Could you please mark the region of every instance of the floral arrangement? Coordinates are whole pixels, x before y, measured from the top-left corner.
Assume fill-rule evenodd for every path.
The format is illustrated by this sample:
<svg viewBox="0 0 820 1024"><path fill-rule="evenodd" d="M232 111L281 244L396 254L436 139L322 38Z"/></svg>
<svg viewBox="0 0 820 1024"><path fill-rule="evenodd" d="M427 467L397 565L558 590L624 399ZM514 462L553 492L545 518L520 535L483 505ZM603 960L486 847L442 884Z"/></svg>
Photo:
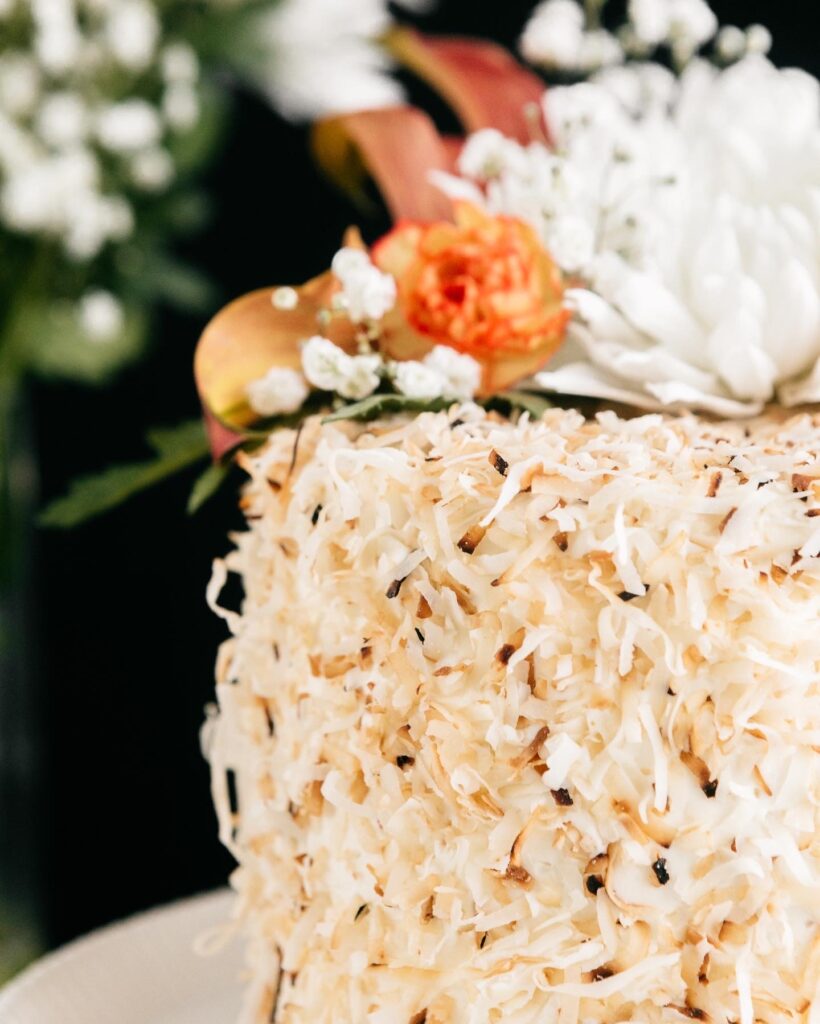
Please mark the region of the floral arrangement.
<svg viewBox="0 0 820 1024"><path fill-rule="evenodd" d="M820 96L817 80L800 71L778 71L752 44L760 32L749 30L741 58L723 70L693 54L708 34L682 30L684 5L669 3L666 35L648 34L647 5L632 3L624 38L669 46L686 65L678 76L659 63L622 63L599 71L587 82L550 89L542 101L549 137L520 141L491 126L472 134L458 152L454 173L433 166L432 179L453 202L454 222L404 222L374 245L371 263L364 252L344 249L333 263L338 289L317 316L336 323L337 336L300 337L301 316L291 324L284 315L267 327L294 356L288 372L274 367L247 387L251 411L267 417L295 413L315 393L332 394L337 406L389 393L415 403L469 397L496 397L508 389L609 399L643 408L693 408L728 417L752 415L773 400L789 405L820 400L820 225L816 197L820 151ZM211 377L225 372L219 361L207 365L213 334L207 331L200 350L200 387L207 407L223 425L234 426L248 416L235 387L230 411L210 400ZM525 50L532 51L533 25L577 5L570 0L547 0L524 33ZM358 325L353 353L337 319ZM372 401L345 410L350 417L385 407ZM217 319L216 334L227 337L224 320Z"/></svg>
<svg viewBox="0 0 820 1024"><path fill-rule="evenodd" d="M549 0L537 8L521 39L527 57L586 80L545 90L540 79L488 44L394 32L389 43L400 60L440 91L468 130L466 139L443 138L423 112L403 106L324 119L315 128L316 157L344 186L356 190L369 170L381 189L397 226L368 251L353 232L327 272L302 287L264 289L231 304L209 324L197 352L196 371L213 453L221 460L239 445L256 443L274 427L324 409L331 418L366 418L392 410L441 408L457 398L539 412L553 395L613 401L645 409L695 410L726 417L751 416L772 400L789 405L820 401L820 217L815 186L820 172L820 86L804 71L778 69L764 56L771 39L760 26L721 28L703 0L632 0L624 27L605 29L601 3ZM578 58L592 36L607 59ZM205 495L225 470L219 464L206 475Z"/></svg>

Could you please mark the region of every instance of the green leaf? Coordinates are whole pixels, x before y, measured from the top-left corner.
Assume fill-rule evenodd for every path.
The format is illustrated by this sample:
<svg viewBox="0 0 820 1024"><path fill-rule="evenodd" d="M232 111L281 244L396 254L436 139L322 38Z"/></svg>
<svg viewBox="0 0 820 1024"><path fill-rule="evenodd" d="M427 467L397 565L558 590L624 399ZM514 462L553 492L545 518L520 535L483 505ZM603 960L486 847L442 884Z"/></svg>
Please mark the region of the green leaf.
<svg viewBox="0 0 820 1024"><path fill-rule="evenodd" d="M346 420L359 421L368 421L387 414L408 411L418 412L429 411L440 411L449 407L458 400L452 398L418 399L399 394L375 394L358 402L344 406L324 417L322 423L328 423Z"/></svg>
<svg viewBox="0 0 820 1024"><path fill-rule="evenodd" d="M187 503L187 511L189 515L193 515L212 497L216 494L229 475L235 463L231 461L213 463L207 467L197 479L193 487Z"/></svg>
<svg viewBox="0 0 820 1024"><path fill-rule="evenodd" d="M540 393L517 390L510 390L491 397L481 402L486 409L495 409L508 415L514 409L528 412L533 419L539 420L547 410L553 407L553 403Z"/></svg>
<svg viewBox="0 0 820 1024"><path fill-rule="evenodd" d="M121 504L128 499L205 457L208 453L208 443L202 422L198 419L185 422L174 428L157 429L149 432L148 441L154 451L154 457L137 463L111 467L99 473L77 479L71 485L67 494L48 505L39 516L40 525L47 528L72 528Z"/></svg>

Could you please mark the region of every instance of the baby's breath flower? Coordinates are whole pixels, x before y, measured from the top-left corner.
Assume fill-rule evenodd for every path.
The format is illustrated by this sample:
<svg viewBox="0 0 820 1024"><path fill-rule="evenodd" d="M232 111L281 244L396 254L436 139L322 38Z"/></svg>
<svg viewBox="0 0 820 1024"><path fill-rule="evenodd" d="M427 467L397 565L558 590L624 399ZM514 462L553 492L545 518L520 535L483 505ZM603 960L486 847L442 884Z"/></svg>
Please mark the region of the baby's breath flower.
<svg viewBox="0 0 820 1024"><path fill-rule="evenodd" d="M773 42L771 32L764 26L760 24L754 24L749 27L746 32L746 51L751 54L767 54L771 48Z"/></svg>
<svg viewBox="0 0 820 1024"><path fill-rule="evenodd" d="M41 83L41 73L35 61L25 54L19 52L9 51L0 56L0 110L13 117L23 117L31 113L40 97Z"/></svg>
<svg viewBox="0 0 820 1024"><path fill-rule="evenodd" d="M155 108L144 99L132 98L110 106L101 112L97 120L97 135L102 146L111 151L124 153L137 151L155 145L161 137L161 124Z"/></svg>
<svg viewBox="0 0 820 1024"><path fill-rule="evenodd" d="M165 188L173 180L175 171L173 160L168 152L158 147L153 147L137 153L132 159L130 165L131 178L136 186L145 191L159 191Z"/></svg>
<svg viewBox="0 0 820 1024"><path fill-rule="evenodd" d="M309 393L309 389L304 377L298 371L287 368L273 367L265 376L250 383L246 389L249 403L252 409L261 416L285 415L296 412L303 404Z"/></svg>
<svg viewBox="0 0 820 1024"><path fill-rule="evenodd" d="M194 127L199 119L200 113L200 102L198 93L190 84L180 81L171 84L165 91L162 101L162 112L169 126L178 131L185 131Z"/></svg>
<svg viewBox="0 0 820 1024"><path fill-rule="evenodd" d="M723 26L717 35L715 49L719 58L727 63L732 63L744 56L747 51L747 34L737 26Z"/></svg>
<svg viewBox="0 0 820 1024"><path fill-rule="evenodd" d="M160 34L160 26L154 7L145 0L121 0L110 7L106 24L106 40L113 56L118 62L131 71L138 72L145 70L152 61Z"/></svg>
<svg viewBox="0 0 820 1024"><path fill-rule="evenodd" d="M399 393L413 399L433 399L441 397L445 392L446 381L442 374L434 368L414 360L395 362L390 369L391 378L396 389Z"/></svg>
<svg viewBox="0 0 820 1024"><path fill-rule="evenodd" d="M480 364L470 356L443 345L436 345L423 361L424 366L438 374L442 381L441 394L460 399L472 399L480 387L482 372Z"/></svg>
<svg viewBox="0 0 820 1024"><path fill-rule="evenodd" d="M359 322L366 319L379 320L396 304L396 283L392 276L384 273L374 266L366 252L354 248L346 247L338 252L332 261L332 270L342 285L342 306L352 321Z"/></svg>
<svg viewBox="0 0 820 1024"><path fill-rule="evenodd" d="M304 375L313 386L321 390L334 392L345 398L357 400L367 397L378 387L383 361L379 355L368 355L350 356L328 339L318 335L307 340L302 349L302 363Z"/></svg>
<svg viewBox="0 0 820 1024"><path fill-rule="evenodd" d="M120 333L124 325L124 311L118 299L107 290L96 289L83 294L79 306L79 315L82 328L90 341L103 343L110 341Z"/></svg>
<svg viewBox="0 0 820 1024"><path fill-rule="evenodd" d="M167 46L161 53L161 72L164 79L167 83L181 83L190 84L195 83L199 75L199 61L195 51L189 45L182 43L177 43Z"/></svg>
<svg viewBox="0 0 820 1024"><path fill-rule="evenodd" d="M52 93L46 97L40 106L35 121L35 129L42 140L55 149L71 147L83 141L87 132L89 120L88 108L82 98L76 93L65 91Z"/></svg>

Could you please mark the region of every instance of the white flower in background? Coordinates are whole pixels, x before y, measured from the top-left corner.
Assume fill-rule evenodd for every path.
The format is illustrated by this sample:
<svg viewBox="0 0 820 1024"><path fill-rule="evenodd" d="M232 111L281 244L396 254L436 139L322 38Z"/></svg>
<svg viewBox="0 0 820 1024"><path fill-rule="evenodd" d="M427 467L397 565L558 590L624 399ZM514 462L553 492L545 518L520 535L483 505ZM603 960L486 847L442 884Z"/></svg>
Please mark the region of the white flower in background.
<svg viewBox="0 0 820 1024"><path fill-rule="evenodd" d="M424 358L423 362L425 367L437 373L442 380L442 393L451 397L468 400L473 398L481 383L482 369L479 363L471 357L446 346L438 345Z"/></svg>
<svg viewBox="0 0 820 1024"><path fill-rule="evenodd" d="M156 11L153 5L145 0L122 0L109 6L105 29L105 36L111 53L118 62L129 70L136 72L144 71L152 62L160 35L160 26Z"/></svg>
<svg viewBox="0 0 820 1024"><path fill-rule="evenodd" d="M746 29L746 46L748 54L759 54L763 55L768 54L773 42L771 33L766 27L760 24L755 24Z"/></svg>
<svg viewBox="0 0 820 1024"><path fill-rule="evenodd" d="M387 0L280 0L271 10L263 12L256 21L255 42L266 51L268 58L258 69L256 77L276 107L287 117L294 119L310 119L323 114L359 110L392 105L403 100L402 88L389 76L390 62L378 41L391 24ZM426 4L406 0L404 6L420 8Z"/></svg>
<svg viewBox="0 0 820 1024"><path fill-rule="evenodd" d="M109 342L121 333L125 320L124 311L118 299L108 291L96 288L82 296L79 306L80 323L89 340L100 343Z"/></svg>
<svg viewBox="0 0 820 1024"><path fill-rule="evenodd" d="M51 75L57 76L68 72L78 60L82 47L82 36L73 0L31 0L30 10L35 28L34 39L34 51L43 68Z"/></svg>
<svg viewBox="0 0 820 1024"><path fill-rule="evenodd" d="M628 9L629 22L636 38L647 47L656 47L665 42L668 37L670 25L670 7L669 0L629 0Z"/></svg>
<svg viewBox="0 0 820 1024"><path fill-rule="evenodd" d="M677 84L661 69L646 64L609 70L591 82L549 91L545 111L556 145L555 152L533 143L495 179L471 183L463 178L444 188L484 204L490 211L517 215L533 223L564 269L580 276L586 284L567 293L577 312L565 347L536 381L547 389L625 400L644 407L695 406L729 416L753 412L776 396L787 404L820 399L820 88L815 78L796 70L779 71L761 56L751 56L721 72L699 60L691 64Z"/></svg>
<svg viewBox="0 0 820 1024"><path fill-rule="evenodd" d="M321 390L334 392L345 398L357 400L367 397L378 387L383 363L379 355L366 355L350 356L328 339L321 336L314 336L305 342L302 349L302 364L304 375L313 386Z"/></svg>
<svg viewBox="0 0 820 1024"><path fill-rule="evenodd" d="M718 28L718 20L705 0L667 0L670 9L668 39L676 59L683 64L703 45L714 37Z"/></svg>
<svg viewBox="0 0 820 1024"><path fill-rule="evenodd" d="M706 0L628 0L626 22L615 36L600 27L600 15L609 0L595 0L583 4L578 0L546 0L535 8L521 37L520 48L524 57L533 63L549 69L585 76L600 69L622 63L626 57L646 57L660 47L669 47L676 65L683 67L699 49L713 39L718 29L717 19ZM735 60L752 50L745 39L743 49L736 54Z"/></svg>
<svg viewBox="0 0 820 1024"><path fill-rule="evenodd" d="M161 122L155 107L145 100L133 98L111 106L101 112L97 121L97 135L101 145L112 152L127 153L137 151L156 144L160 139L162 132Z"/></svg>
<svg viewBox="0 0 820 1024"><path fill-rule="evenodd" d="M546 0L536 7L525 28L520 41L520 48L524 57L531 62L547 68L575 73L588 72L610 64L616 63L623 59L623 50L613 35L600 28L587 28L585 11L576 0Z"/></svg>
<svg viewBox="0 0 820 1024"><path fill-rule="evenodd" d="M41 87L41 72L35 61L25 54L12 51L8 51L0 55L0 110L13 117L23 117L31 113L40 97Z"/></svg>
<svg viewBox="0 0 820 1024"><path fill-rule="evenodd" d="M35 131L44 142L53 148L58 149L76 145L84 140L88 129L89 115L87 105L78 94L66 91L52 93L46 97L38 109L35 121Z"/></svg>
<svg viewBox="0 0 820 1024"><path fill-rule="evenodd" d="M169 126L178 131L186 131L192 128L200 118L200 102L197 90L189 83L182 81L171 83L164 93L162 100L162 113Z"/></svg>
<svg viewBox="0 0 820 1024"><path fill-rule="evenodd" d="M384 273L372 264L368 254L361 250L349 247L345 247L336 254L332 262L332 270L342 285L341 295L344 309L353 322L359 322L366 319L379 320L394 307L396 299L396 283L392 276Z"/></svg>
<svg viewBox="0 0 820 1024"><path fill-rule="evenodd" d="M160 64L162 76L166 83L195 84L199 77L199 60L195 51L188 44L180 43L175 43L164 48L161 55Z"/></svg>
<svg viewBox="0 0 820 1024"><path fill-rule="evenodd" d="M261 416L285 415L296 412L303 404L309 393L309 389L304 377L297 371L292 369L273 367L265 376L250 383L246 389L249 403L252 409Z"/></svg>
<svg viewBox="0 0 820 1024"><path fill-rule="evenodd" d="M124 240L135 228L130 192L162 192L175 180L176 171L168 144L177 130L188 130L199 120L199 61L188 44L177 42L162 46L160 18L155 0L30 0L31 22L25 29L28 37L0 55L0 219L2 226L19 233L57 239L71 260L86 261L96 258L106 245ZM160 93L159 106L140 95L143 80ZM113 67L118 67L117 99L109 98ZM121 86L133 75L134 95Z"/></svg>
<svg viewBox="0 0 820 1024"><path fill-rule="evenodd" d="M732 63L740 59L746 54L748 45L747 34L737 26L726 26L720 29L716 39L716 52L719 58L727 63Z"/></svg>
<svg viewBox="0 0 820 1024"><path fill-rule="evenodd" d="M524 57L533 63L560 68L573 68L577 66L577 58L585 28L585 17L583 9L575 0L546 0L535 8L525 28L520 41L520 48Z"/></svg>
<svg viewBox="0 0 820 1024"><path fill-rule="evenodd" d="M168 152L158 147L153 147L136 154L131 161L130 166L131 178L137 187L148 192L163 191L173 179L175 174L175 168L173 160Z"/></svg>
<svg viewBox="0 0 820 1024"><path fill-rule="evenodd" d="M509 170L525 170L528 161L522 156L520 146L496 129L487 128L468 137L459 157L460 167L463 173L476 180L489 180L497 177Z"/></svg>

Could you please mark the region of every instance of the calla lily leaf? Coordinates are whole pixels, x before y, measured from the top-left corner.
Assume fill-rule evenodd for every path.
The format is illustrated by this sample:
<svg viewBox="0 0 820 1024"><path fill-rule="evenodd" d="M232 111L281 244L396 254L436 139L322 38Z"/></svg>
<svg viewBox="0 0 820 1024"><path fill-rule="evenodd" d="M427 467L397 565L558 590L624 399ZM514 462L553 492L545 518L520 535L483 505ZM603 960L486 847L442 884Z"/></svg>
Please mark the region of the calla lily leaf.
<svg viewBox="0 0 820 1024"><path fill-rule="evenodd" d="M218 313L205 329L197 347L195 359L195 376L214 453L218 457L241 442L246 429L259 420L247 401L246 389L250 382L263 376L273 367L299 369L301 365L300 344L312 335L322 334L346 350L352 350L355 329L346 318L327 316L339 283L330 271L294 290L297 299L292 309L274 305L275 288L260 289L235 300Z"/></svg>
<svg viewBox="0 0 820 1024"><path fill-rule="evenodd" d="M450 216L450 201L428 181L431 170L450 171L453 167L450 148L445 144L432 121L424 112L411 107L393 107L336 116L319 121L313 128L312 145L315 158L326 174L362 208L368 205L365 186L369 176L374 179L391 215L396 219L403 217L424 220L434 220Z"/></svg>
<svg viewBox="0 0 820 1024"><path fill-rule="evenodd" d="M536 137L546 138L540 103L546 87L539 77L521 65L502 47L486 41L459 37L434 37L406 28L397 28L387 35L388 48L396 60L438 92L458 116L466 131L471 132L490 127L501 130L506 135L526 144Z"/></svg>

